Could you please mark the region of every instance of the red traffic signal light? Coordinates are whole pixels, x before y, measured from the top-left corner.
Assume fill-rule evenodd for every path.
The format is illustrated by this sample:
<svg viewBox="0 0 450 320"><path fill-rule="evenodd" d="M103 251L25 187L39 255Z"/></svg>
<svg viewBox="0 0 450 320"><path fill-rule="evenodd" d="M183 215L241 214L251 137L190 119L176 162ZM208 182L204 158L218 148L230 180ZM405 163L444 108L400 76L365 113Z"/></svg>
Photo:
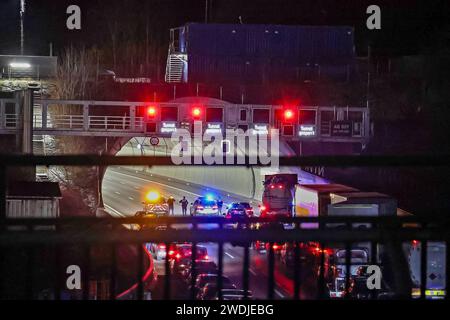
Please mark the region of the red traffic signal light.
<svg viewBox="0 0 450 320"><path fill-rule="evenodd" d="M193 107L192 111L192 115L194 119L199 119L201 117L202 111L200 107Z"/></svg>
<svg viewBox="0 0 450 320"><path fill-rule="evenodd" d="M295 115L294 111L290 109L286 109L284 112L284 120L287 121L292 121Z"/></svg>
<svg viewBox="0 0 450 320"><path fill-rule="evenodd" d="M154 118L156 116L157 110L155 106L149 106L147 109L147 114L150 118Z"/></svg>

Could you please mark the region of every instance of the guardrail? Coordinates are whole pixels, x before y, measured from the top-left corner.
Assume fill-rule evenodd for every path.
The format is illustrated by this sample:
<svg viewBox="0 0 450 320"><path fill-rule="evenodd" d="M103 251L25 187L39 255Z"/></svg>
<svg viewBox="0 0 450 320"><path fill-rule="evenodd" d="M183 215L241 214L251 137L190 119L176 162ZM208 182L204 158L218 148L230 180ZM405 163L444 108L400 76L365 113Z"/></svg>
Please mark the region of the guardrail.
<svg viewBox="0 0 450 320"><path fill-rule="evenodd" d="M136 246L140 262L144 256L144 243L152 242L165 243L167 249L174 242L188 242L192 244L192 257L191 298L195 299L194 284L196 272L196 247L198 243L213 242L218 244L218 299L222 298L221 294L223 269L224 244L229 242L241 245L244 249L242 282L246 298L249 291L249 245L256 240L268 242L268 299L274 299L275 276L274 243L290 242L294 249L294 288L293 299L300 299L302 264L300 260L300 243L317 242L320 254L317 282L317 299L325 299L325 247L331 243L340 243L345 251L345 297L350 298L350 284L351 248L355 243L368 242L372 246L370 262L380 265L394 275L389 292L393 298L411 299L411 286L408 268L402 252L402 242L419 241L423 249L431 242L444 242L447 249L450 242L450 219L428 219L413 217L362 217L276 218L224 219L220 217L164 217L152 219L146 218L71 218L49 219L16 219L6 218L6 168L31 165L79 165L83 166L134 165L168 165L172 159L164 157L55 156L0 156L0 262L5 257L7 248L24 248L28 257L25 275L27 282L26 297L33 298L33 282L34 252L43 247L60 248L55 251L55 263L61 262L58 256L63 245L79 245L84 249L85 267L91 264L91 248L100 246L110 249L112 254L108 266L110 300L116 298L114 285L117 281L117 246L124 244ZM359 157L347 156L343 157L322 157L280 158L280 165L369 166L450 166L450 156L426 156L404 157L397 156ZM427 250L421 250L420 285L421 298L426 299L427 259ZM164 282L164 298L171 299L171 281L170 262L167 258L164 266L167 276ZM87 267L82 279L83 297L89 299L89 267ZM446 291L450 285L449 250L446 250ZM143 299L145 284L140 280L136 289L136 299ZM6 279L2 276L0 297L7 297L8 287ZM56 281L53 289L55 298L60 300L62 284ZM389 262L378 258L380 244ZM142 279L143 271L141 263L136 272L136 279ZM140 225L139 230L119 228L123 225ZM229 229L223 228L233 223L239 224L243 229ZM291 225L289 229L277 228L281 223ZM320 228L311 229L306 226L316 222ZM205 224L215 225L207 231L201 227ZM186 225L189 229L180 229L174 225ZM263 224L265 228L253 228ZM360 228L361 223L367 227Z"/></svg>

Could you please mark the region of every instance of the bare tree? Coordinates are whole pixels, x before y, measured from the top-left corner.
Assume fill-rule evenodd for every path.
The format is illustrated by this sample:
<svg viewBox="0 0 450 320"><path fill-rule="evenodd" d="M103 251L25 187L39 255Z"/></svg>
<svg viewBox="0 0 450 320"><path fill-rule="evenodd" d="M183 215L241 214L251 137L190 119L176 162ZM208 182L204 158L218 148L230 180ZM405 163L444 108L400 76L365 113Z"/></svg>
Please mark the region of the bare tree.
<svg viewBox="0 0 450 320"><path fill-rule="evenodd" d="M57 69L55 94L58 99L81 99L86 98L88 93L86 89L89 82L93 80L95 73L98 54L98 51L94 49L88 50L84 48L78 49L72 46L66 48L60 57L60 60Z"/></svg>

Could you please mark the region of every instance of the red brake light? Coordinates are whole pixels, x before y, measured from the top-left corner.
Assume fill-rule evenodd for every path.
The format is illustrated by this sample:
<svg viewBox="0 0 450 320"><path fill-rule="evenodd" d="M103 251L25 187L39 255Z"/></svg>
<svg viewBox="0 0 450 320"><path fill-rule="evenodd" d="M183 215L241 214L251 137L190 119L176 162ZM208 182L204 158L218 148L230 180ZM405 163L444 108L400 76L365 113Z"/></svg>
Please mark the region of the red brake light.
<svg viewBox="0 0 450 320"><path fill-rule="evenodd" d="M278 250L279 248L280 247L276 244L273 244L272 248L275 250Z"/></svg>
<svg viewBox="0 0 450 320"><path fill-rule="evenodd" d="M160 244L158 247L161 249L165 249L166 248L165 244Z"/></svg>
<svg viewBox="0 0 450 320"><path fill-rule="evenodd" d="M278 185L278 187L279 189L283 189L283 185Z"/></svg>
<svg viewBox="0 0 450 320"><path fill-rule="evenodd" d="M204 257L204 260L208 260L209 258L208 254L207 256L206 254Z"/></svg>
<svg viewBox="0 0 450 320"><path fill-rule="evenodd" d="M260 205L260 211L265 211L267 209L266 206L262 205L261 207Z"/></svg>
<svg viewBox="0 0 450 320"><path fill-rule="evenodd" d="M180 259L181 257L181 256L178 252L175 257L177 258L175 259Z"/></svg>
<svg viewBox="0 0 450 320"><path fill-rule="evenodd" d="M216 209L218 209L218 207L219 206L215 205L211 208Z"/></svg>
<svg viewBox="0 0 450 320"><path fill-rule="evenodd" d="M273 189L276 187L274 185L270 185L270 188Z"/></svg>
<svg viewBox="0 0 450 320"><path fill-rule="evenodd" d="M197 209L202 210L205 208L202 206L197 206Z"/></svg>

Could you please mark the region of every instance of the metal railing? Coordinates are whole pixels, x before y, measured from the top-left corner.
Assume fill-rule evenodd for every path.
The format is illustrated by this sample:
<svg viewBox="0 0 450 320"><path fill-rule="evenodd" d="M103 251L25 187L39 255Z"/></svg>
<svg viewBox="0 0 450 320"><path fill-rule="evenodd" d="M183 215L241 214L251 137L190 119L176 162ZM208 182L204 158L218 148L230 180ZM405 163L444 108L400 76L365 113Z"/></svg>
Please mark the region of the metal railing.
<svg viewBox="0 0 450 320"><path fill-rule="evenodd" d="M192 124L194 120L192 116L192 103L175 103L144 102L60 100L35 100L40 106L34 116L34 130L42 135L52 131L54 135L59 134L87 135L90 131L96 135L107 135L112 132L118 135L126 135L133 136L137 133L152 134L158 134L166 136L171 134L163 130L163 122L169 122L179 128L183 127L184 123ZM368 109L360 107L310 106L291 106L296 118L287 123L291 128L288 134L281 133L285 139L297 141L305 140L309 141L358 142L364 143L368 141L369 137L370 114ZM256 125L272 128L282 129L282 121L279 114L286 106L278 105L233 104L223 102L207 102L201 105L204 110L199 121L203 122L205 127L209 124L219 124L224 128L236 129L242 126L250 130ZM18 110L19 100L9 99L0 99L0 131L4 130L9 135L11 130L21 127L21 118ZM302 132L301 127L305 126L299 116L302 111L315 112L315 119L313 123L308 122L308 133ZM334 133L332 129L332 121L342 121L347 122L349 127L344 133ZM150 104L157 109L155 116L150 118L146 115L146 108ZM16 114L12 114L13 110L6 110L6 104L16 102ZM361 120L350 120L348 116L349 112L355 113L360 115ZM207 116L211 111L215 114L213 118ZM240 118L244 111L245 119ZM327 117L322 118L322 114L328 114ZM146 124L151 124L150 128L146 128ZM359 129L354 129L357 124Z"/></svg>
<svg viewBox="0 0 450 320"><path fill-rule="evenodd" d="M48 130L54 129L55 130L83 130L87 127L86 129L92 131L129 131L133 130L137 132L142 132L144 129L144 124L143 117L135 117L134 122L134 127L132 120L129 116L89 116L87 119L87 126L85 126L85 120L83 115L48 115L45 125L45 129ZM44 124L43 119L41 114L34 114L33 118L34 129L44 129ZM6 121L11 125L6 127L16 128L17 116L12 114L6 114Z"/></svg>
<svg viewBox="0 0 450 320"><path fill-rule="evenodd" d="M420 241L423 249L430 242L445 242L447 249L450 242L450 219L426 219L414 217L357 217L281 218L258 218L232 219L195 217L127 218L97 218L17 219L7 218L6 205L6 167L37 165L78 165L82 166L135 165L171 165L171 158L87 156L0 156L0 261L4 261L7 249L24 248L27 257L24 276L26 280L25 297L34 299L33 278L36 251L43 247L55 248L55 268L61 267L60 253L63 247L74 245L82 247L84 272L82 282L83 299L89 299L89 283L92 258L91 249L96 246L109 249L111 253L106 275L109 280L109 299L118 298L115 285L118 280L117 247L124 244L137 248L136 288L134 298L143 299L145 290L143 261L145 256L145 242L165 243L167 248L175 242L188 242L192 244L191 267L193 271L191 278L191 298L195 299L194 284L196 272L196 245L205 242L213 242L218 244L218 298L221 299L222 277L224 270L223 256L225 243L234 243L244 247L242 280L245 296L249 291L249 247L252 242L263 241L268 243L268 260L267 299L274 299L275 276L274 243L286 242L292 243L294 250L294 290L292 299L301 298L303 265L300 260L300 244L315 242L319 245L320 258L317 281L317 299L325 299L326 281L325 269L326 259L325 248L331 243L339 243L345 250L345 293L350 293L351 265L350 248L356 243L367 242L371 244L371 263L378 263L377 252L380 244L389 260L381 260L381 266L394 275L389 287L392 298L411 299L411 286L408 269L402 251L402 242ZM280 166L324 165L329 166L391 166L395 167L410 166L449 166L450 157L417 156L409 157L390 156L364 157L343 156L339 157L320 157L280 158ZM426 298L427 250L421 250L420 289L421 297ZM171 299L171 275L170 262L167 258L164 265L166 276L164 283L164 299ZM0 297L8 297L9 287L2 268ZM61 298L62 283L58 281L52 283L55 300ZM450 265L446 249L446 291L449 287ZM224 228L231 223L238 223L243 228L235 229ZM271 229L281 223L291 225L288 229ZM122 225L138 225L142 228L122 229ZM314 222L320 226L315 229L304 227ZM175 228L180 224L190 226L186 229ZM208 230L201 227L206 224L215 226ZM265 225L265 228L252 228L256 225ZM356 227L364 223L367 228Z"/></svg>

